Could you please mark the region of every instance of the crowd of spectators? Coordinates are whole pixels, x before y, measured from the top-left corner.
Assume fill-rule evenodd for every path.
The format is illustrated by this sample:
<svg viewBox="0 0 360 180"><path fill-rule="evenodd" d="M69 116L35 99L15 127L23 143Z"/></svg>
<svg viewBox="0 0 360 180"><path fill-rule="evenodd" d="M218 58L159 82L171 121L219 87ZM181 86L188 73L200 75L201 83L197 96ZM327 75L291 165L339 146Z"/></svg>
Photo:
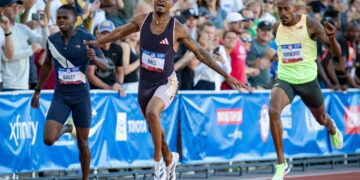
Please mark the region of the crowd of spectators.
<svg viewBox="0 0 360 180"><path fill-rule="evenodd" d="M186 26L191 37L195 40L214 57L220 67L243 83L248 85L255 89L270 89L277 78L277 49L274 39L275 33L272 26L279 19L276 6L276 0L174 0L174 5L170 13ZM117 27L129 22L136 14L152 12L152 0L5 0L1 0L0 7L0 54L1 58L0 91L27 90L36 86L40 68L46 56L46 44L48 36L59 31L56 25L56 11L62 4L70 4L74 6L78 14L76 26L92 33L97 39L105 36ZM318 77L321 87L344 91L349 88L360 88L360 0L297 0L296 7L297 13L306 14L320 22L327 20L338 28L337 38L342 50L342 57L333 57L328 48L318 42L318 51ZM102 59L108 68L105 72L95 66L90 65L86 73L92 89L99 89L136 91L139 79L139 43L140 37L139 33L134 33L120 41L106 44L100 47L106 58ZM231 89L224 79L198 60L184 45L180 45L175 61L180 90L227 90ZM55 89L55 74L53 71L44 89Z"/></svg>

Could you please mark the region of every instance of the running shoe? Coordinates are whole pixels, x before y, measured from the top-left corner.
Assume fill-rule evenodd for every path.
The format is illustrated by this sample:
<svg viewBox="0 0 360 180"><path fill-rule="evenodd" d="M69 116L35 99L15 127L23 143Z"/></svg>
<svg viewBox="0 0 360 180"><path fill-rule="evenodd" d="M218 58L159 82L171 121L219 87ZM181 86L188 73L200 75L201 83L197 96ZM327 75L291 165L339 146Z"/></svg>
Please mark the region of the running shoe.
<svg viewBox="0 0 360 180"><path fill-rule="evenodd" d="M172 152L172 160L170 164L166 167L167 175L167 180L176 180L176 166L179 160L179 154L176 152Z"/></svg>
<svg viewBox="0 0 360 180"><path fill-rule="evenodd" d="M290 172L290 166L288 166L288 165L286 162L281 164L276 164L275 167L275 173L273 177L272 176L272 180L283 180L283 177Z"/></svg>
<svg viewBox="0 0 360 180"><path fill-rule="evenodd" d="M332 122L334 126L336 129L336 133L333 135L330 134L330 138L332 143L335 148L336 149L338 150L342 148L343 146L343 136L341 132L337 127L333 119Z"/></svg>
<svg viewBox="0 0 360 180"><path fill-rule="evenodd" d="M155 162L154 173L154 180L166 180L165 165L163 161L159 162L161 163Z"/></svg>

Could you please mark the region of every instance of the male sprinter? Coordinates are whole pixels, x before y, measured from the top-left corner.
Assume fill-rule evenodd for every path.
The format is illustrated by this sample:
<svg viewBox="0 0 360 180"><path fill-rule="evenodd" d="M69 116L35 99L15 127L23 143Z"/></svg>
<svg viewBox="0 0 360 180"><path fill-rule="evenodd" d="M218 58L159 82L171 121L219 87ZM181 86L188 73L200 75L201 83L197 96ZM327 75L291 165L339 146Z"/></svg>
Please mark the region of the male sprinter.
<svg viewBox="0 0 360 180"><path fill-rule="evenodd" d="M291 103L295 95L299 95L305 104L310 110L318 123L327 127L331 137L331 141L334 147L338 149L342 147L343 141L342 134L337 128L334 122L325 111L324 100L317 79L317 65L315 61L317 59L316 40L318 37L323 43L327 45L335 56L341 56L341 50L335 36L336 28L328 22L324 23L324 27L316 21L304 15L297 14L294 7L296 0L278 0L278 10L280 17L281 23L275 23L276 41L278 48L279 63L278 70L278 80L275 84L271 92L270 107L269 111L271 131L277 155L277 162L275 174L272 179L283 179L283 176L288 173L290 169L284 158L282 135L283 130L280 118L281 112L285 106Z"/></svg>
<svg viewBox="0 0 360 180"><path fill-rule="evenodd" d="M174 70L174 57L179 46L179 42L184 43L188 49L192 51L199 60L223 76L227 83L237 89L244 87L241 83L225 72L219 67L214 59L203 49L195 42L191 38L181 23L169 15L170 10L173 5L173 0L154 0L154 6L155 12L139 15L127 24L114 30L106 37L93 41L87 42L87 44L97 46L123 38L132 33L140 31L140 46L141 52L140 56L141 61L140 78L138 92L138 101L142 111L149 125L154 146L155 171L154 176L155 179L176 179L175 169L179 156L177 153L171 153L166 143L164 130L162 130L160 122L160 115L170 104L173 100L177 91L178 82ZM164 157L166 165L166 176L162 164L162 156Z"/></svg>
<svg viewBox="0 0 360 180"><path fill-rule="evenodd" d="M96 60L95 50L90 48L84 44L84 40L89 40L96 39L91 34L79 29L75 29L76 15L76 11L72 5L63 5L58 9L57 16L57 24L60 28L60 32L54 34L49 37L47 45L47 57L41 69L38 86L35 89L31 104L33 108L38 108L41 88L43 87L50 73L53 62L56 72L57 82L53 98L46 118L46 122L44 132L44 141L46 145L52 145L63 133L72 131L72 126L68 125L62 126L72 111L73 120L76 128L77 143L80 154L80 158L82 173L82 179L87 180L90 168L90 151L88 145L88 137L91 120L91 106L89 90L89 85L86 79L85 73L90 60L102 69L107 68L103 64ZM97 49L96 54L101 54L101 50Z"/></svg>

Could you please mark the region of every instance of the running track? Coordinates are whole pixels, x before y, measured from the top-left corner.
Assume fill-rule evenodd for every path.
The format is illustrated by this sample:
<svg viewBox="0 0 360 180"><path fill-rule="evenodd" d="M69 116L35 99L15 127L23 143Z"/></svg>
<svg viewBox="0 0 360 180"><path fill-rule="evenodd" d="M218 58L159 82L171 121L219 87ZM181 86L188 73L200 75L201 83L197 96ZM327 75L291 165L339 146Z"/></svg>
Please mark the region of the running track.
<svg viewBox="0 0 360 180"><path fill-rule="evenodd" d="M352 171L346 172L328 173L322 173L307 175L297 175L286 177L285 180L306 180L304 179L313 180L360 180L360 170L356 172Z"/></svg>

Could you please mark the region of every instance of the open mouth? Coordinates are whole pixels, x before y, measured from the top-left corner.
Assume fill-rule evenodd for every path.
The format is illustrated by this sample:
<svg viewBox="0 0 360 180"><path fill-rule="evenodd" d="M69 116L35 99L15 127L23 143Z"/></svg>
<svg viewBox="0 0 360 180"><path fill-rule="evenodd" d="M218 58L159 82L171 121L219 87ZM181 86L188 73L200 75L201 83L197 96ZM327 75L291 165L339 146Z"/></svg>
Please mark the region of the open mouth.
<svg viewBox="0 0 360 180"><path fill-rule="evenodd" d="M63 24L59 24L59 26L58 24L59 28L64 28L66 26Z"/></svg>
<svg viewBox="0 0 360 180"><path fill-rule="evenodd" d="M157 7L161 7L164 8L166 6L163 4L158 4Z"/></svg>

